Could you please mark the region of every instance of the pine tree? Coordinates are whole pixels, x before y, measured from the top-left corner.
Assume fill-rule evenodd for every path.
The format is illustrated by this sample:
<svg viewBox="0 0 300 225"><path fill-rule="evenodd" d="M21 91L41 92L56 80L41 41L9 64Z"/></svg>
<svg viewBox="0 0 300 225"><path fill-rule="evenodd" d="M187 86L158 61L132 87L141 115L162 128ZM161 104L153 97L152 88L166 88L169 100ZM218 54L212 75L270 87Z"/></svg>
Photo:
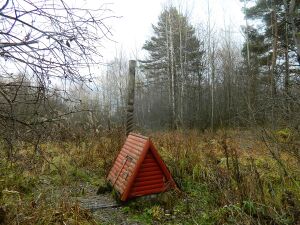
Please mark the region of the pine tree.
<svg viewBox="0 0 300 225"><path fill-rule="evenodd" d="M262 0L256 1L242 0L240 1L256 3L250 7L245 9L245 18L253 22L251 26L246 27L245 31L247 39L243 49L243 55L247 62L247 69L249 80L249 106L251 110L264 112L262 110L257 108L257 97L259 90L264 97L260 98L263 102L262 107L268 110L270 110L265 107L270 103L272 114L274 109L275 99L279 97L278 94L283 92L287 95L290 95L291 81L292 73L296 73L291 69L291 65L297 64L297 46L295 40L293 37L293 29L291 21L296 22L289 12L289 9L292 1L270 0ZM273 100L266 102L266 95L268 98ZM293 8L293 12L296 13L296 12Z"/></svg>
<svg viewBox="0 0 300 225"><path fill-rule="evenodd" d="M201 44L196 36L194 27L189 22L187 17L178 12L178 11L175 7L171 7L164 10L159 17L158 24L153 26L154 35L144 44L143 49L149 53L147 60L143 61L143 68L148 72L148 79L151 79L154 83L161 82L168 85L168 102L171 119L170 123L172 128L176 128L182 122L184 115L184 97L187 85L189 85L193 83L195 77L199 76L199 72L201 69L202 58L203 52L200 48Z"/></svg>

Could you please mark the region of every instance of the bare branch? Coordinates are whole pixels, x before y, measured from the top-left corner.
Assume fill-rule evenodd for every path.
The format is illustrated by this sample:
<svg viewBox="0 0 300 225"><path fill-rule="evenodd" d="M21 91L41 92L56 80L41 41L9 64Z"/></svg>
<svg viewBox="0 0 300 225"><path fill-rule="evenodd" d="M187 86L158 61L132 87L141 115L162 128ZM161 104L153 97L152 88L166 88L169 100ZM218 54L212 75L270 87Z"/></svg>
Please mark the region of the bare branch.
<svg viewBox="0 0 300 225"><path fill-rule="evenodd" d="M0 48L10 47L17 46L28 45L32 44L36 44L39 42L37 41L27 41L29 42L15 43L0 43Z"/></svg>

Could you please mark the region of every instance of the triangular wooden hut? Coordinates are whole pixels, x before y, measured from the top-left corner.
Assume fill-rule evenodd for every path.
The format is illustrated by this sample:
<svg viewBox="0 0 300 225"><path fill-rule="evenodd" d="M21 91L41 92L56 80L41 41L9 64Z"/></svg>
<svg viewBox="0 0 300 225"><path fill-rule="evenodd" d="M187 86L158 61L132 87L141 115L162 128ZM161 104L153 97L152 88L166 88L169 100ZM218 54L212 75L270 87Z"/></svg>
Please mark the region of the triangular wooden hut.
<svg viewBox="0 0 300 225"><path fill-rule="evenodd" d="M134 133L130 133L124 145L118 155L108 175L107 179L119 194L122 201L125 201L131 198L163 192L172 188L176 188L176 185L169 171L149 138Z"/></svg>

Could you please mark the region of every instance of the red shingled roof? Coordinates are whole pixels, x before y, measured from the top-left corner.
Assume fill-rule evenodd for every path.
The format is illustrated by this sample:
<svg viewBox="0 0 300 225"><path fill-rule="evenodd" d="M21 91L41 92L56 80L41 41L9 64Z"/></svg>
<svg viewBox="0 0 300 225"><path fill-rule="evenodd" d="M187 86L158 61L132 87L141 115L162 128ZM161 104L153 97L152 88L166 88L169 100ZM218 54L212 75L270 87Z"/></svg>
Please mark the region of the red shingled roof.
<svg viewBox="0 0 300 225"><path fill-rule="evenodd" d="M110 171L107 179L110 183L118 192L122 201L125 201L131 198L146 195L163 192L171 188L175 188L176 185L169 171L149 138L134 133L130 133L124 145L118 155L113 166Z"/></svg>

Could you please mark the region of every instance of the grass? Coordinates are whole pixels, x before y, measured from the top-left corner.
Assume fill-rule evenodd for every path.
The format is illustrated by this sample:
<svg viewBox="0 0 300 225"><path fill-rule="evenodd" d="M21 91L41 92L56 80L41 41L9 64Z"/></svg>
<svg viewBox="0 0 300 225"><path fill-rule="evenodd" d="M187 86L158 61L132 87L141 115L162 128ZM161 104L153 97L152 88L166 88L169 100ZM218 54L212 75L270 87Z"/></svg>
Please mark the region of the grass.
<svg viewBox="0 0 300 225"><path fill-rule="evenodd" d="M111 143L109 136L99 142L88 141L79 145L75 143L45 143L41 145L41 152L37 155L33 154L33 148L24 148L15 155L16 161L7 161L1 156L0 171L0 210L5 212L0 219L0 225L3 220L5 214L5 223L12 224L64 224L98 224L94 219L91 213L80 208L72 198L81 195L93 188L96 190L99 185L105 182L105 174L111 164L113 159L110 155L120 147L117 142Z"/></svg>
<svg viewBox="0 0 300 225"><path fill-rule="evenodd" d="M300 206L300 169L294 149L298 137L289 130L282 130L273 132L277 142L266 143L266 139L255 136L250 131L222 130L215 133L190 131L163 132L150 134L156 147L169 168L182 192L178 193L170 192L161 194L155 199L144 198L129 202L122 210L127 216L130 221L137 221L144 224L299 224ZM7 224L101 224L101 221L96 221L92 213L80 208L72 199L94 190L105 183L105 177L112 163L124 140L123 136L115 134L104 137L89 139L80 142L46 143L41 144L41 153L36 155L31 147L20 146L14 161L7 161L1 155L0 168L0 222L5 219ZM279 149L279 153L274 151ZM292 145L293 149L289 151Z"/></svg>

